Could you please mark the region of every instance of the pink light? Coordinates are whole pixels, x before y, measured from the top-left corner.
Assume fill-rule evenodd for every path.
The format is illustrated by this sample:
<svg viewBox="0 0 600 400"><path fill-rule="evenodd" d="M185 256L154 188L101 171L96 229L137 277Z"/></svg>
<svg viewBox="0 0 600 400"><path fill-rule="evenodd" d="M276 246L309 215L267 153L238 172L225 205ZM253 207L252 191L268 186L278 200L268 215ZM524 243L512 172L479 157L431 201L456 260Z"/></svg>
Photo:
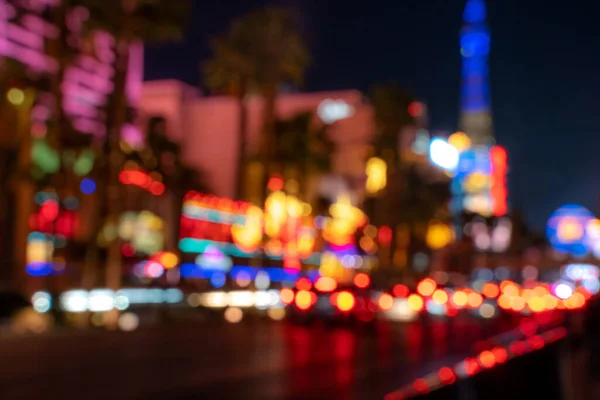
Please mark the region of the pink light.
<svg viewBox="0 0 600 400"><path fill-rule="evenodd" d="M141 42L135 42L130 46L129 61L128 69L127 73L126 92L129 105L134 107L138 106L142 91L143 71L144 64L143 51L143 46Z"/></svg>

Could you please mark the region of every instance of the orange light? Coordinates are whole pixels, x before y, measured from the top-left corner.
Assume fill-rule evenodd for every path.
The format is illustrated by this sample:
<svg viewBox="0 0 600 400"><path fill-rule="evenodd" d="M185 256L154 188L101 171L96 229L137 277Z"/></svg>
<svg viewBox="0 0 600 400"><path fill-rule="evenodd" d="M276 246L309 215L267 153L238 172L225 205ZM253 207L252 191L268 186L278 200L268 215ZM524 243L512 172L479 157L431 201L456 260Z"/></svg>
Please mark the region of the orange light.
<svg viewBox="0 0 600 400"><path fill-rule="evenodd" d="M500 295L498 298L497 302L499 307L503 309L507 310L511 308L511 298L505 295Z"/></svg>
<svg viewBox="0 0 600 400"><path fill-rule="evenodd" d="M407 303L410 309L415 312L419 312L422 311L424 304L422 297L416 294L411 294L407 299Z"/></svg>
<svg viewBox="0 0 600 400"><path fill-rule="evenodd" d="M503 281L500 286L502 293L508 296L518 296L520 291L518 286L514 283L510 281Z"/></svg>
<svg viewBox="0 0 600 400"><path fill-rule="evenodd" d="M584 296L585 300L587 300L592 297L592 295L586 288L582 286L578 286L575 291L578 293L580 293Z"/></svg>
<svg viewBox="0 0 600 400"><path fill-rule="evenodd" d="M549 294L550 292L547 287L541 286L543 285L539 285L534 288L534 292L539 296L543 296Z"/></svg>
<svg viewBox="0 0 600 400"><path fill-rule="evenodd" d="M441 305L445 305L448 301L448 295L444 290L438 289L439 290L435 290L432 296L432 300L436 303Z"/></svg>
<svg viewBox="0 0 600 400"><path fill-rule="evenodd" d="M392 296L386 293L384 293L379 297L378 304L381 310L388 310L392 308L394 300Z"/></svg>
<svg viewBox="0 0 600 400"><path fill-rule="evenodd" d="M579 292L575 292L569 299L565 300L565 305L569 308L573 309L580 308L584 306L586 301L584 296L580 293Z"/></svg>
<svg viewBox="0 0 600 400"><path fill-rule="evenodd" d="M323 277L319 277L315 283L315 289L322 292L331 292L335 290L337 286L337 282L333 278L322 276Z"/></svg>
<svg viewBox="0 0 600 400"><path fill-rule="evenodd" d="M170 252L166 252L161 254L160 253L159 262L165 269L171 269L175 267L178 263L178 258L176 254Z"/></svg>
<svg viewBox="0 0 600 400"><path fill-rule="evenodd" d="M491 351L483 351L479 356L479 361L481 365L485 368L489 368L493 367L496 363L496 359L494 353Z"/></svg>
<svg viewBox="0 0 600 400"><path fill-rule="evenodd" d="M282 190L284 186L284 182L282 178L278 176L274 176L269 179L267 186L270 191L278 191Z"/></svg>
<svg viewBox="0 0 600 400"><path fill-rule="evenodd" d="M280 298L282 303L287 305L291 304L294 300L294 293L291 289L287 288L285 288L280 290Z"/></svg>
<svg viewBox="0 0 600 400"><path fill-rule="evenodd" d="M470 293L469 293L467 301L469 306L473 308L477 308L482 305L483 301L483 297L478 293L474 292Z"/></svg>
<svg viewBox="0 0 600 400"><path fill-rule="evenodd" d="M345 291L338 293L336 300L337 306L340 311L345 312L352 310L355 304L355 299L353 295L349 292Z"/></svg>
<svg viewBox="0 0 600 400"><path fill-rule="evenodd" d="M354 284L359 288L365 288L369 286L370 284L370 280L369 276L363 273L358 273L354 278Z"/></svg>
<svg viewBox="0 0 600 400"><path fill-rule="evenodd" d="M417 285L417 292L423 296L428 296L432 295L435 290L437 286L436 282L429 278L427 278L423 280Z"/></svg>
<svg viewBox="0 0 600 400"><path fill-rule="evenodd" d="M456 292L455 292L452 298L453 303L458 307L462 307L466 306L468 301L468 297L466 293L462 291L458 291Z"/></svg>
<svg viewBox="0 0 600 400"><path fill-rule="evenodd" d="M410 293L410 291L408 287L402 284L398 284L393 287L392 291L394 296L398 298L403 298L407 297Z"/></svg>
<svg viewBox="0 0 600 400"><path fill-rule="evenodd" d="M300 278L296 283L296 287L298 290L302 290L307 291L311 289L312 285L312 284L308 278Z"/></svg>
<svg viewBox="0 0 600 400"><path fill-rule="evenodd" d="M553 310L557 308L558 306L558 299L550 294L547 294L543 296L545 308L548 310Z"/></svg>
<svg viewBox="0 0 600 400"><path fill-rule="evenodd" d="M493 283L487 283L483 286L482 291L482 293L488 298L497 298L500 293L500 291L499 286Z"/></svg>
<svg viewBox="0 0 600 400"><path fill-rule="evenodd" d="M511 309L517 312L519 312L523 311L526 305L526 302L522 297L516 296L510 298L510 305Z"/></svg>
<svg viewBox="0 0 600 400"><path fill-rule="evenodd" d="M302 310L306 310L310 308L312 304L312 299L311 292L303 290L301 290L296 294L295 303L298 308Z"/></svg>

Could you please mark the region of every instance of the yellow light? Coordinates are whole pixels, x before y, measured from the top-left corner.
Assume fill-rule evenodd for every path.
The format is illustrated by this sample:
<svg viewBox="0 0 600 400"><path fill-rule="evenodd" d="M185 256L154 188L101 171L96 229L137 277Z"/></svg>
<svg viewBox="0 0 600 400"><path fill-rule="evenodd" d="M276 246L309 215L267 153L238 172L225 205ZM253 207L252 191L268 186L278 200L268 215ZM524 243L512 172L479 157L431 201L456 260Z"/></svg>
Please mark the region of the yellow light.
<svg viewBox="0 0 600 400"><path fill-rule="evenodd" d="M276 222L281 222L285 221L286 217L286 196L283 192L279 191L275 191L270 194L265 203L265 210L268 215Z"/></svg>
<svg viewBox="0 0 600 400"><path fill-rule="evenodd" d="M287 213L290 217L295 219L300 217L303 214L304 208L302 204L296 197L292 196L287 196L286 199L286 205Z"/></svg>
<svg viewBox="0 0 600 400"><path fill-rule="evenodd" d="M475 193L480 191L486 188L489 184L489 177L483 173L477 172L473 172L466 177L464 181L464 185L465 189L468 193Z"/></svg>
<svg viewBox="0 0 600 400"><path fill-rule="evenodd" d="M246 212L246 222L244 226L231 225L231 229L232 237L235 243L243 250L247 252L255 251L259 247L263 237L263 213L261 209L255 206L250 206Z"/></svg>
<svg viewBox="0 0 600 400"><path fill-rule="evenodd" d="M459 152L460 154L471 147L472 143L469 137L465 133L461 132L457 132L453 134L448 138L448 143L455 147Z"/></svg>
<svg viewBox="0 0 600 400"><path fill-rule="evenodd" d="M584 236L584 230L582 225L575 217L565 217L560 220L557 229L557 235L560 240L564 242L571 242L579 240Z"/></svg>
<svg viewBox="0 0 600 400"><path fill-rule="evenodd" d="M7 93L7 98L10 103L14 105L21 105L24 103L25 99L25 94L23 90L16 88L11 88Z"/></svg>
<svg viewBox="0 0 600 400"><path fill-rule="evenodd" d="M384 189L387 183L387 166L384 160L376 157L372 157L367 161L366 170L367 178L366 187L367 193L374 194Z"/></svg>
<svg viewBox="0 0 600 400"><path fill-rule="evenodd" d="M454 233L451 227L447 225L440 222L432 222L429 226L427 231L426 238L426 242L428 246L432 249L437 250L443 248L449 244L454 240Z"/></svg>

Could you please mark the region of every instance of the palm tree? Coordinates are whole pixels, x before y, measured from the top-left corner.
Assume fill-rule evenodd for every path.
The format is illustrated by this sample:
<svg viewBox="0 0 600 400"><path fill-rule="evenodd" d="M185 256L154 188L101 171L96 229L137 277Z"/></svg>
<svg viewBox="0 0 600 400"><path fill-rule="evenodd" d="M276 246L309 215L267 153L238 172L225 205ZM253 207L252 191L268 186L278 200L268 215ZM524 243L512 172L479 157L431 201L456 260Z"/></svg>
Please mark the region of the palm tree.
<svg viewBox="0 0 600 400"><path fill-rule="evenodd" d="M128 119L128 104L125 90L130 46L140 41L147 42L165 41L180 38L182 34L182 27L188 15L189 1L145 0L79 0L89 11L91 17L86 27L88 31L103 30L111 34L115 39L116 50L114 83L114 89L109 99L107 110L107 127L108 137L104 144L103 157L104 176L111 190L105 190L106 219L108 223L116 224L120 211L118 174L125 158L120 149L120 135L121 129ZM119 241L114 239L108 247L106 284L111 288L118 289L121 281L121 259Z"/></svg>
<svg viewBox="0 0 600 400"><path fill-rule="evenodd" d="M269 8L253 12L233 22L226 37L214 42L215 56L207 65L205 72L213 88L237 87L238 99L243 99L247 91L258 91L264 99L263 110L263 132L260 145L260 156L267 175L279 169L274 162L277 147L275 129L276 112L275 107L279 87L282 83L289 82L299 85L303 82L304 74L310 58L306 44L300 32L295 15L290 11L279 8ZM246 148L245 132L240 130L240 151ZM245 129L245 114L243 114L239 129ZM245 155L241 153L239 165L243 165Z"/></svg>
<svg viewBox="0 0 600 400"><path fill-rule="evenodd" d="M314 113L309 111L300 113L285 120L277 120L275 124L275 131L277 136L276 163L282 166L284 174L289 173L299 180L299 193L305 192L307 182L313 175L331 172L331 158L335 148L335 143L328 138L328 125L322 124L316 125Z"/></svg>

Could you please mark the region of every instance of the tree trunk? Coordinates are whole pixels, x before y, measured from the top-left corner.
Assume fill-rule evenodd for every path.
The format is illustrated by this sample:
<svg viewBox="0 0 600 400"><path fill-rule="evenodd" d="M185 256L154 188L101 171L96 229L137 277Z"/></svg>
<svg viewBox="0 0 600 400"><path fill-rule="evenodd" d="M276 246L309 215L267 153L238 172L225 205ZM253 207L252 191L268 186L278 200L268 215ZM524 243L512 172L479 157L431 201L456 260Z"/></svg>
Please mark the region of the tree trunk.
<svg viewBox="0 0 600 400"><path fill-rule="evenodd" d="M264 171L263 194L264 192L263 201L266 197L266 186L269 179L272 175L280 172L276 157L277 157L277 139L275 129L276 108L277 92L276 85L273 84L266 87L263 94L264 99L263 110L263 157Z"/></svg>
<svg viewBox="0 0 600 400"><path fill-rule="evenodd" d="M245 78L240 78L238 93L239 118L238 123L238 152L235 200L246 200L245 196L248 195L244 191L244 184L246 176L247 136L247 109L245 101L247 85Z"/></svg>

